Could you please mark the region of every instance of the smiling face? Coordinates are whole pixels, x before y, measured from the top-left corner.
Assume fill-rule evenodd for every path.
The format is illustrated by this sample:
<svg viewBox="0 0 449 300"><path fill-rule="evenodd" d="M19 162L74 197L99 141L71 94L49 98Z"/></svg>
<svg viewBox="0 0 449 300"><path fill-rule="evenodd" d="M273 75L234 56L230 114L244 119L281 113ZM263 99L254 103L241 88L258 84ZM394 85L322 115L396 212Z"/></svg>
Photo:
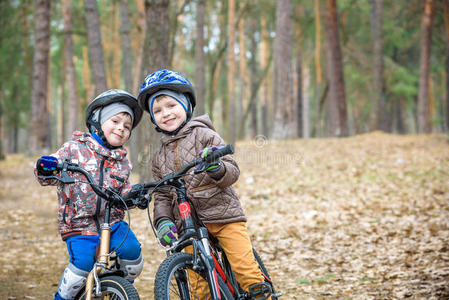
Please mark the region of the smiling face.
<svg viewBox="0 0 449 300"><path fill-rule="evenodd" d="M104 122L101 127L107 140L109 144L115 147L119 147L124 145L129 138L132 128L132 121L131 117L128 113L122 112L113 116Z"/></svg>
<svg viewBox="0 0 449 300"><path fill-rule="evenodd" d="M166 95L161 95L154 100L153 104L152 109L154 120L159 128L166 131L171 132L175 131L182 123L186 120L187 116L185 109L183 107L178 101L171 97Z"/></svg>

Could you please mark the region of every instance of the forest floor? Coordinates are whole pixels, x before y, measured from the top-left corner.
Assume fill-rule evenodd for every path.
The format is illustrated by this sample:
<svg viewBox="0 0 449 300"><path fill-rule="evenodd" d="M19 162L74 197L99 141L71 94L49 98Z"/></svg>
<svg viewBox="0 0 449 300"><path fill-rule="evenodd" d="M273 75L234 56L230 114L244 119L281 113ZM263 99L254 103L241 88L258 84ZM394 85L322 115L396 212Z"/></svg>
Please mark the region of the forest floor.
<svg viewBox="0 0 449 300"><path fill-rule="evenodd" d="M248 227L254 246L261 255L283 299L449 299L449 139L446 135L400 136L375 132L348 138L337 138L279 141L250 141L237 143L235 156L241 168L241 175L236 187L248 218ZM57 232L56 214L57 204L55 189L51 187L40 187L33 177L33 159L14 154L0 164L0 299L52 299L62 272L68 261L67 251ZM132 228L142 243L145 267L135 284L142 299L152 299L153 282L157 266L165 256L165 251L156 243L145 211L133 210L131 216Z"/></svg>

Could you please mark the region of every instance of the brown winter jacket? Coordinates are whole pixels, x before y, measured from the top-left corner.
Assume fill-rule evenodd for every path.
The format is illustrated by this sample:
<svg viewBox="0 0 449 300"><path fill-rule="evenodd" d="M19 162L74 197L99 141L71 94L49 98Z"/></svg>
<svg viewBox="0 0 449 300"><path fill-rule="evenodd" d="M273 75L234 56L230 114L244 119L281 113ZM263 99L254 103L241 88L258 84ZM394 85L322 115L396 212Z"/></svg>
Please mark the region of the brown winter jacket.
<svg viewBox="0 0 449 300"><path fill-rule="evenodd" d="M237 195L231 184L237 181L240 171L231 154L221 158L222 166L220 170L214 173L205 172L195 175L184 177L186 182L187 194L193 205L199 218L205 223L228 223L242 221L247 221ZM174 136L164 135L161 140L162 144L155 155L152 162L152 171L155 180L159 180L169 173L180 170L182 166L197 158L200 151L206 147L225 145L224 141L215 130L208 115L204 115L192 119ZM177 208L176 195L174 191L168 192L155 192L154 215L155 224L159 223L162 219L167 218L175 222L178 228L181 229L181 219Z"/></svg>

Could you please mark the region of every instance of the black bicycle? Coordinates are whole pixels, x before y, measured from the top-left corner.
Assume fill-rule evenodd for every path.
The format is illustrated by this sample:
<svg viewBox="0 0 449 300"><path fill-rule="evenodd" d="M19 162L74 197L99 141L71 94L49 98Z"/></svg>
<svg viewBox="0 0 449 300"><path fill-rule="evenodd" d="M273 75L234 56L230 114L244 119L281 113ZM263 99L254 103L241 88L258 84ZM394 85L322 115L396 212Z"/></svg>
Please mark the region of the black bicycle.
<svg viewBox="0 0 449 300"><path fill-rule="evenodd" d="M120 268L115 252L123 243L128 233L125 236L122 242L114 249L110 252L110 239L111 231L110 216L111 208L115 205L120 205L128 211L128 223L130 226L130 218L126 203L123 198L112 189L102 187L96 184L93 179L87 171L75 164L65 162L57 165L56 170L61 172L58 176L45 176L44 179L49 180L57 180L64 184L85 183L90 184L94 192L102 198L106 200L105 205L106 205L104 222L101 226L100 242L99 249L94 266L88 276L84 286L75 297L75 300L80 299L101 299L134 300L140 300L139 296L135 288L125 277L125 273ZM67 172L77 172L82 174L87 180L87 182L77 180L69 176Z"/></svg>
<svg viewBox="0 0 449 300"><path fill-rule="evenodd" d="M225 155L235 153L232 144L224 147L214 151L205 158L199 158L185 165L177 172L169 174L157 182L150 182L142 184L142 196L150 202L153 192L162 188L171 188L176 189L178 209L182 217L183 235L166 250L168 256L160 265L156 274L154 286L155 299L159 300L172 299L241 299L266 299L270 297L275 300L282 295L275 292L275 288L266 268L257 252L253 249L254 255L265 281L256 286L248 293L241 289L236 279L226 255L217 240L208 234L207 228L196 215L195 209L192 203L187 197L184 176L196 174L205 171L205 165ZM182 251L187 247L194 250L190 253ZM148 215L152 226L151 216L148 209ZM197 167L192 172L188 173L193 167ZM151 190L150 194L146 193Z"/></svg>

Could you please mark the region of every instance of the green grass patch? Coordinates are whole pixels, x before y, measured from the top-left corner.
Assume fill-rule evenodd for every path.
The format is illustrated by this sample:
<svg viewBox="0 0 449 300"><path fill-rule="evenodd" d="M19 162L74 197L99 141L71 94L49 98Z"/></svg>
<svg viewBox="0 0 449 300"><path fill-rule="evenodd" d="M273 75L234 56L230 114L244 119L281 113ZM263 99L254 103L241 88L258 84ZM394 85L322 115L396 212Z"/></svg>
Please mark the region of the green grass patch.
<svg viewBox="0 0 449 300"><path fill-rule="evenodd" d="M335 277L336 276L332 273L327 273L324 277L316 279L316 282L319 284L327 284L329 280Z"/></svg>
<svg viewBox="0 0 449 300"><path fill-rule="evenodd" d="M371 277L364 277L359 280L361 282L368 282L377 280L379 278Z"/></svg>
<svg viewBox="0 0 449 300"><path fill-rule="evenodd" d="M311 280L306 278L300 278L296 280L296 283L300 284L304 284L308 285L311 284Z"/></svg>

